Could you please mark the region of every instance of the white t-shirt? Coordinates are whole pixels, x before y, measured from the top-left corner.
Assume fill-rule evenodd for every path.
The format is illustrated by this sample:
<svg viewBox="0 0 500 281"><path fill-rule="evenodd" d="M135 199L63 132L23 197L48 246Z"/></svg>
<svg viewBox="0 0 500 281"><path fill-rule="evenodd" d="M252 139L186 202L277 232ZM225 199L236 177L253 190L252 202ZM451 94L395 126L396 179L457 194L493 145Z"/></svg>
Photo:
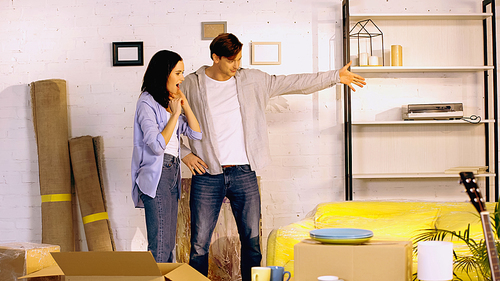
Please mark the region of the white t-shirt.
<svg viewBox="0 0 500 281"><path fill-rule="evenodd" d="M178 157L179 155L179 141L177 133L179 122L177 122L175 126L175 128L170 139L166 145L165 152L167 154L174 155L172 156ZM169 119L171 116L171 115L168 111L167 114Z"/></svg>
<svg viewBox="0 0 500 281"><path fill-rule="evenodd" d="M237 96L236 85L236 79L232 77L226 81L218 81L206 76L206 85L208 100L208 106L212 116L216 140L217 141L213 144L217 146L219 153L218 157L221 165L240 165L249 163L246 152L242 120L239 101Z"/></svg>

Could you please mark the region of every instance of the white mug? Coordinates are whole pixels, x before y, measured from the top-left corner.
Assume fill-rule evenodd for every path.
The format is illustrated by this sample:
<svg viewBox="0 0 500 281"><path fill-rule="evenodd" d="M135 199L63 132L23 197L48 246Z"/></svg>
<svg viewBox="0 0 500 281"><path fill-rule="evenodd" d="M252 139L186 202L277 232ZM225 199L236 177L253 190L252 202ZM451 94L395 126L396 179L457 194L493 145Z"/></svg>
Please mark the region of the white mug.
<svg viewBox="0 0 500 281"><path fill-rule="evenodd" d="M318 281L337 281L340 279L336 276L320 276L319 278L318 276Z"/></svg>
<svg viewBox="0 0 500 281"><path fill-rule="evenodd" d="M267 267L252 267L251 270L251 275L252 281L270 281L271 275L271 268Z"/></svg>

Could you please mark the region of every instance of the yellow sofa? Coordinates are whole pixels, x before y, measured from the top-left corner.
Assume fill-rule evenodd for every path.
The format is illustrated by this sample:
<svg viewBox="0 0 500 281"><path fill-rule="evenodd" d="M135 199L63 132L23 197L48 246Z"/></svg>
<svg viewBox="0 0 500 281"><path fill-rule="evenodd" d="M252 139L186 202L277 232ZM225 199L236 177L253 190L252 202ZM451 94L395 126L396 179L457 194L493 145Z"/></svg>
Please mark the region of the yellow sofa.
<svg viewBox="0 0 500 281"><path fill-rule="evenodd" d="M320 203L305 219L289 225L275 229L268 236L266 265L284 266L286 270L291 272L293 277L294 265L294 256L293 249L294 245L304 239L310 238L309 234L310 230L326 228L358 228L371 230L374 234L373 240L413 240L421 230L435 227L455 231L464 231L470 223L471 227L470 237L477 241L483 238L481 222L477 212L470 202L414 202L400 201L396 202L390 201L347 201L345 202ZM454 240L454 251L466 253L468 247ZM491 214L494 210L495 203L486 203L487 209ZM413 261L413 272L416 272L417 258L414 254Z"/></svg>

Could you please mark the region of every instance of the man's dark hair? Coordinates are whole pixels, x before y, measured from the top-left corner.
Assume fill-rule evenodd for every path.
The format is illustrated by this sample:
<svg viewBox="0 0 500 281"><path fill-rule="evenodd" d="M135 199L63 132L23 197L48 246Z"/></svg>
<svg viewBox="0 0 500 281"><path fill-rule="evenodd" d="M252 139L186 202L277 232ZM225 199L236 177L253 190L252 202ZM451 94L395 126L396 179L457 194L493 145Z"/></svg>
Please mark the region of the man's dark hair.
<svg viewBox="0 0 500 281"><path fill-rule="evenodd" d="M166 108L168 107L169 99L169 94L166 85L170 74L177 64L182 59L180 55L174 52L166 50L160 50L151 59L145 72L141 89L142 92L146 91L161 105Z"/></svg>
<svg viewBox="0 0 500 281"><path fill-rule="evenodd" d="M213 60L213 53L220 57L225 57L231 60L235 58L236 56L242 49L243 44L240 42L236 36L230 33L223 33L214 38L210 45L211 57Z"/></svg>

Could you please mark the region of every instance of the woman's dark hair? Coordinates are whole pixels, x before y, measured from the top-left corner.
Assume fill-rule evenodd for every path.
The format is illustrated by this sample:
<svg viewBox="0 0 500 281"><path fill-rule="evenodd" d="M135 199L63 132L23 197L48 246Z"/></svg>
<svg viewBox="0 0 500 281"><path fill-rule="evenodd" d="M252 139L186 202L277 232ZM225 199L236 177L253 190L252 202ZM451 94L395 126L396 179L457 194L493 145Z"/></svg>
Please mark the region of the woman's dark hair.
<svg viewBox="0 0 500 281"><path fill-rule="evenodd" d="M230 33L223 33L214 38L210 45L211 57L213 60L213 53L220 57L225 57L231 60L235 58L236 56L242 49L243 44L240 42L236 36Z"/></svg>
<svg viewBox="0 0 500 281"><path fill-rule="evenodd" d="M144 75L143 82L141 89L142 92L146 91L161 105L166 108L168 107L169 98L169 94L166 86L168 78L170 74L179 61L183 60L180 55L174 52L166 50L161 50L156 53L151 59L149 63L146 71Z"/></svg>

